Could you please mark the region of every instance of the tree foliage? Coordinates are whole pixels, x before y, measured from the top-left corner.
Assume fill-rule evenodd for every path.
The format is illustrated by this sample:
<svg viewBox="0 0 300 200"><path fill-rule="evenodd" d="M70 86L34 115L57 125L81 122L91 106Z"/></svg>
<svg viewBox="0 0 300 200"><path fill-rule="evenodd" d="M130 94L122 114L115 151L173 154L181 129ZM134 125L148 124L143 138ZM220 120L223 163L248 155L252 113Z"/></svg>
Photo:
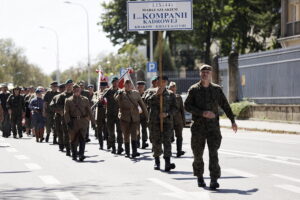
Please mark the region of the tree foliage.
<svg viewBox="0 0 300 200"><path fill-rule="evenodd" d="M48 86L50 81L51 81L49 77L44 74L41 69L34 65L29 63L21 48L16 47L13 41L9 39L0 39L0 82L12 83L15 85L19 85L26 86L33 85L38 86L36 85Z"/></svg>

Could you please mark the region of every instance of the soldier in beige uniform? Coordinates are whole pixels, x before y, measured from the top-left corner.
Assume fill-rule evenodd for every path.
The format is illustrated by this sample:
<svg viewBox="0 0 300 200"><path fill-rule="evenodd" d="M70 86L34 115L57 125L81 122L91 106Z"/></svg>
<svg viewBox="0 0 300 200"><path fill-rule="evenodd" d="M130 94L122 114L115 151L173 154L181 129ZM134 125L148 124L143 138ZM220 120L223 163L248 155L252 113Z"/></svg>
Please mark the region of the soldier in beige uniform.
<svg viewBox="0 0 300 200"><path fill-rule="evenodd" d="M87 133L86 131L89 124L89 120L91 120L93 125L95 125L95 121L92 114L89 101L86 97L80 95L82 91L78 85L74 85L73 90L73 96L66 99L65 104L64 115L66 123L68 127L68 131L71 145L72 156L73 160L77 160L77 147L79 142L79 160L82 161L85 159L84 153L85 147L85 138Z"/></svg>
<svg viewBox="0 0 300 200"><path fill-rule="evenodd" d="M146 107L138 91L132 90L133 86L130 80L126 80L125 82L124 89L120 90L116 93L115 98L119 105L120 111L120 115L119 115L121 127L124 137L125 149L126 157L130 157L130 138L131 136L132 154L132 158L134 158L140 155L137 151L137 128L139 124L140 120L139 107L141 108L143 113L147 116L148 116L148 112Z"/></svg>

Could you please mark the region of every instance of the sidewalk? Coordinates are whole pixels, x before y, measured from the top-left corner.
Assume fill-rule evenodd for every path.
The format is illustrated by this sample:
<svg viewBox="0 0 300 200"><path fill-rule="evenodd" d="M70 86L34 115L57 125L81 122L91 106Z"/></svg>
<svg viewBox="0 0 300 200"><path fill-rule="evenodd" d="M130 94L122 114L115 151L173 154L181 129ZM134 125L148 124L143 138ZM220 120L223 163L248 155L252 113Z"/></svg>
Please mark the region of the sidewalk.
<svg viewBox="0 0 300 200"><path fill-rule="evenodd" d="M238 124L239 129L242 129L250 131L257 131L266 132L277 133L296 134L300 134L300 124L293 124L278 122L259 121L257 120L236 120L237 126ZM220 126L224 128L231 128L231 123L229 119L220 119Z"/></svg>

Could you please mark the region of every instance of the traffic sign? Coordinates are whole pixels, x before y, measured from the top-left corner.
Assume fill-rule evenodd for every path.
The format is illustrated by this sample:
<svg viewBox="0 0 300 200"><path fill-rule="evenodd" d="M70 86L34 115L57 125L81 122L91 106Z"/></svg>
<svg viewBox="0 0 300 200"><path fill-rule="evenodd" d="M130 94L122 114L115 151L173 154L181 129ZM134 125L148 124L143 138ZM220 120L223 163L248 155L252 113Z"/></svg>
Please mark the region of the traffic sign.
<svg viewBox="0 0 300 200"><path fill-rule="evenodd" d="M157 72L157 62L148 62L147 65L147 72Z"/></svg>

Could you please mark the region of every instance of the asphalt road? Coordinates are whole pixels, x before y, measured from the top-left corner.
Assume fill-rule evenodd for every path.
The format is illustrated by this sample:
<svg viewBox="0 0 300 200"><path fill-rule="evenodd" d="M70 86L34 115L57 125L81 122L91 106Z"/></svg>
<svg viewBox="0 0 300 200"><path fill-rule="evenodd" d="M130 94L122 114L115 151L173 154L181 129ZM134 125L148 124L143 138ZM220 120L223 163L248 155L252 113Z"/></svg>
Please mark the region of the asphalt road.
<svg viewBox="0 0 300 200"><path fill-rule="evenodd" d="M58 146L47 143L36 143L32 137L26 137L22 139L4 138L0 137L0 199L18 200L23 199L48 199L71 200L79 199L86 200L96 199L117 200L153 200L157 199L170 200L178 199L207 200L294 200L300 199L300 135L286 135L240 131L236 135L229 129L222 129L223 139L221 148L219 152L220 162L222 169L222 176L219 182L221 186L219 190L213 191L197 187L196 179L192 172L192 163L193 159L190 147L190 129L184 128L184 149L187 153L181 158L172 158L176 165L176 169L169 173L153 170L153 160L150 148L143 150L139 150L141 157L135 160L129 159L123 156L113 155L109 152L99 150L97 141L92 136L92 142L86 145L86 153L87 159L82 163L72 161L70 157L58 151ZM205 155L206 166L205 179L209 185L208 166L208 155L206 150ZM174 153L176 148L173 144Z"/></svg>

